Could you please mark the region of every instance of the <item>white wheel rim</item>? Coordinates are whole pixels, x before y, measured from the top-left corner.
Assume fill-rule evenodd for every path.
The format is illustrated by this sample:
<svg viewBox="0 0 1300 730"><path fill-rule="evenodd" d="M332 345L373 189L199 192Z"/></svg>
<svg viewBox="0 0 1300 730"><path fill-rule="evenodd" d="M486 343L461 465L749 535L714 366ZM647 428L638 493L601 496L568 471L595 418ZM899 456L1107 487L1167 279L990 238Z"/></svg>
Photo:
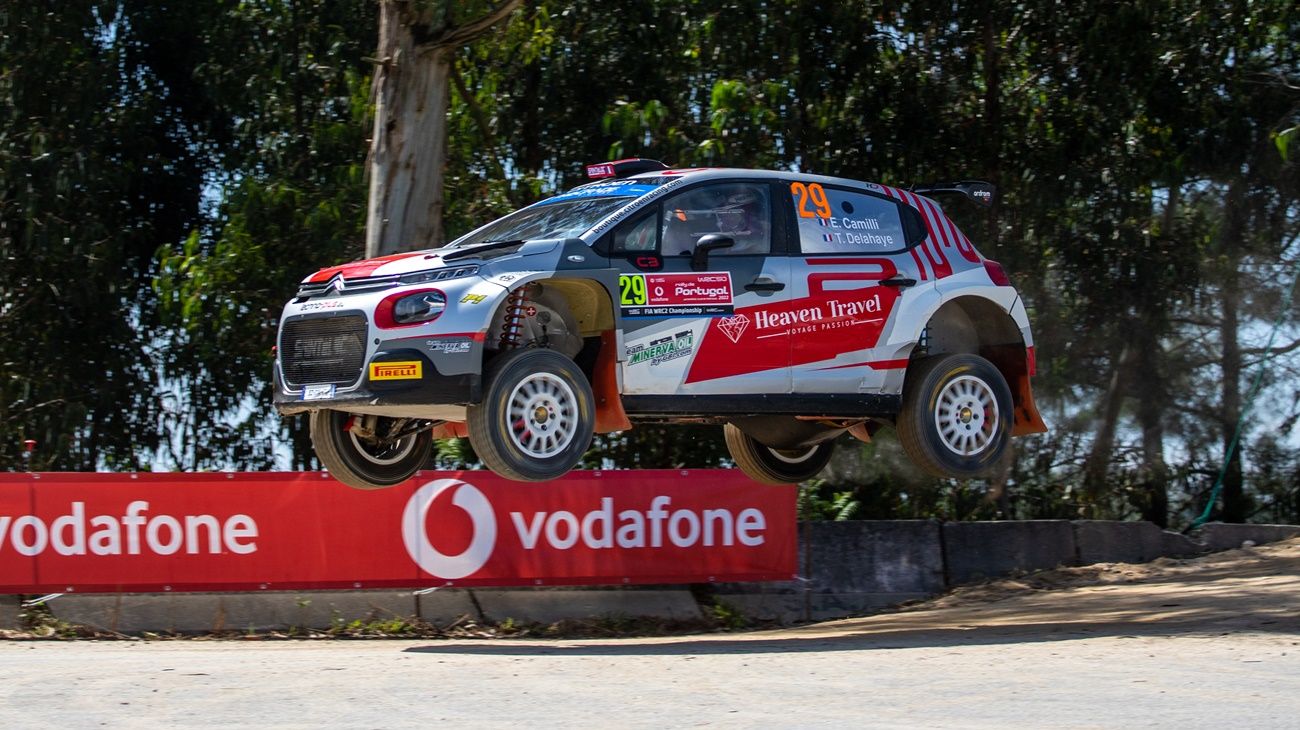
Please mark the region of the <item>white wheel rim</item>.
<svg viewBox="0 0 1300 730"><path fill-rule="evenodd" d="M380 455L373 454L368 446L353 433L349 430L348 434L355 452L370 463L381 466L389 466L399 462L411 453L415 446L416 440L416 435L404 437L395 443L391 451L386 450Z"/></svg>
<svg viewBox="0 0 1300 730"><path fill-rule="evenodd" d="M536 373L521 380L511 391L504 414L506 431L515 447L531 458L548 458L563 452L574 439L578 428L577 399L573 390L564 380L550 373Z"/></svg>
<svg viewBox="0 0 1300 730"><path fill-rule="evenodd" d="M961 456L971 456L981 453L992 444L999 425L999 410L994 392L986 382L974 376L963 375L947 383L937 397L934 415L935 424L940 440L948 450Z"/></svg>
<svg viewBox="0 0 1300 730"><path fill-rule="evenodd" d="M784 463L794 465L800 464L806 462L816 454L818 447L814 446L802 452L788 450L782 451L768 447L769 453L776 459ZM791 457L790 454L796 454Z"/></svg>

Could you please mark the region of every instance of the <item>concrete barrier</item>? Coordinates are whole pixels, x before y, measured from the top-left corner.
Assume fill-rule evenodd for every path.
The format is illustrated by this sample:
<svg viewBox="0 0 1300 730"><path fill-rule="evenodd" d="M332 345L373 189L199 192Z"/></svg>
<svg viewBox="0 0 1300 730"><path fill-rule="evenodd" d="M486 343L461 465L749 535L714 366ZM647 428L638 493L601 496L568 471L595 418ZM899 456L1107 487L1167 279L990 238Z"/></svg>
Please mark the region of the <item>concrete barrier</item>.
<svg viewBox="0 0 1300 730"><path fill-rule="evenodd" d="M520 588L516 589L475 589L473 593L485 621L496 622L511 619L523 622L551 623L563 620L576 620L604 618L649 617L683 620L702 618L700 607L688 588L648 589L635 588L621 589Z"/></svg>
<svg viewBox="0 0 1300 730"><path fill-rule="evenodd" d="M947 523L942 526L943 556L948 586L1025 571L1048 569L1077 564L1077 556L1073 527L1068 520L1032 520L1028 521L1010 521Z"/></svg>
<svg viewBox="0 0 1300 730"><path fill-rule="evenodd" d="M944 589L944 571L939 522L919 521L900 521L811 522L807 524L806 542L808 546L807 589L810 595L806 619L813 620L857 614L936 594Z"/></svg>
<svg viewBox="0 0 1300 730"><path fill-rule="evenodd" d="M1249 541L1259 544L1283 540L1300 534L1300 526L1290 525L1246 524L1232 524L1212 522L1204 525L1197 531L1196 536L1208 551L1218 551L1243 547L1244 542Z"/></svg>
<svg viewBox="0 0 1300 730"><path fill-rule="evenodd" d="M63 621L127 633L288 630L292 627L326 629L339 624L414 617L442 626L468 614L476 620L538 622L607 617L693 619L724 608L754 619L787 623L859 615L911 600L929 597L958 584L1018 572L1100 562L1135 562L1239 547L1246 539L1261 544L1300 535L1300 526L1207 524L1192 538L1159 529L1148 522L1056 521L941 523L930 521L811 522L801 525L797 578L783 582L711 584L706 591L665 585L587 588L445 589L417 596L408 591L273 592L218 594L69 594L47 603L53 615ZM18 596L0 596L0 628L18 628L20 610Z"/></svg>
<svg viewBox="0 0 1300 730"><path fill-rule="evenodd" d="M796 563L799 575L788 581L779 581L760 583L716 583L709 586L709 600L721 605L724 610L733 610L745 617L764 622L790 623L808 620L809 608L808 577L811 573L809 562L810 529L813 523L803 522L800 526L799 540ZM706 605L701 607L705 611L711 610L711 606Z"/></svg>
<svg viewBox="0 0 1300 730"><path fill-rule="evenodd" d="M416 598L410 591L356 591L352 592L278 592L218 594L198 593L65 595L47 602L51 613L61 621L124 633L145 632L200 633L218 631L264 631L306 628L326 629L336 624L417 616ZM472 603L464 599L464 604L473 613Z"/></svg>
<svg viewBox="0 0 1300 730"><path fill-rule="evenodd" d="M21 597L14 595L0 595L0 630L14 630L21 629L23 623L20 616L21 610Z"/></svg>
<svg viewBox="0 0 1300 730"><path fill-rule="evenodd" d="M1074 535L1078 564L1082 565L1117 562L1138 563L1150 561L1160 557L1168 557L1192 555L1205 551L1203 546L1184 535L1161 529L1151 522L1126 522L1087 520L1073 521Z"/></svg>

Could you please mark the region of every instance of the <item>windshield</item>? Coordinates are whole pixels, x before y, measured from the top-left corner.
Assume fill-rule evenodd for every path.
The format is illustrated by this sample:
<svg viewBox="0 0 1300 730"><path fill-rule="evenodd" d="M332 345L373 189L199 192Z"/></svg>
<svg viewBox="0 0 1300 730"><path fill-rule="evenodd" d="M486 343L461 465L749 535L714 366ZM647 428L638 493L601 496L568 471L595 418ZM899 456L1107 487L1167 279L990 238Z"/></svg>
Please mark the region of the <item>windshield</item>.
<svg viewBox="0 0 1300 730"><path fill-rule="evenodd" d="M461 247L493 242L577 237L634 199L651 192L670 179L669 177L606 180L584 185L508 215L452 243L452 247Z"/></svg>
<svg viewBox="0 0 1300 730"><path fill-rule="evenodd" d="M455 247L461 247L496 241L512 241L577 237L633 199L632 197L602 197L598 198L574 199L553 202L549 201L514 212L455 242Z"/></svg>

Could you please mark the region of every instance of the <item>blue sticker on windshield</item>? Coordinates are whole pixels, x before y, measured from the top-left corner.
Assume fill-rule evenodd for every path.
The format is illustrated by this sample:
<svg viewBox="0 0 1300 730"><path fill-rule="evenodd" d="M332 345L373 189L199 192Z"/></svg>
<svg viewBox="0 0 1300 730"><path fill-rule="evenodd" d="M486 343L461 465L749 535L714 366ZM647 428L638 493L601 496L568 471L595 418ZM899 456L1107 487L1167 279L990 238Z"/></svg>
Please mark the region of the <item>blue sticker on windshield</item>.
<svg viewBox="0 0 1300 730"><path fill-rule="evenodd" d="M585 185L540 202L537 204L542 205L578 199L602 197L639 197L660 187L656 184L646 184L640 181L626 180L609 180Z"/></svg>

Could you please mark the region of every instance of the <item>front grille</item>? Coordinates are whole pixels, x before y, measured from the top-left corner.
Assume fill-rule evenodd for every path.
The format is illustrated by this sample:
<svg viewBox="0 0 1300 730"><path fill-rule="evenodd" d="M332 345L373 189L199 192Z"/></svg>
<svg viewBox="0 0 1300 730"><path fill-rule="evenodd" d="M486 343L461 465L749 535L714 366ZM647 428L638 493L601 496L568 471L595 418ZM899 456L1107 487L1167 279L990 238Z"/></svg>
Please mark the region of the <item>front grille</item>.
<svg viewBox="0 0 1300 730"><path fill-rule="evenodd" d="M349 385L356 382L361 376L366 351L367 323L365 317L359 314L294 318L285 322L280 335L279 351L284 379L290 385L328 384Z"/></svg>
<svg viewBox="0 0 1300 730"><path fill-rule="evenodd" d="M297 298L310 298L328 293L333 289L340 295L356 294L376 291L394 287L401 284L401 275L390 275L371 277L361 277L345 280L341 274L337 274L326 281L320 282L306 282L301 284L297 293Z"/></svg>

